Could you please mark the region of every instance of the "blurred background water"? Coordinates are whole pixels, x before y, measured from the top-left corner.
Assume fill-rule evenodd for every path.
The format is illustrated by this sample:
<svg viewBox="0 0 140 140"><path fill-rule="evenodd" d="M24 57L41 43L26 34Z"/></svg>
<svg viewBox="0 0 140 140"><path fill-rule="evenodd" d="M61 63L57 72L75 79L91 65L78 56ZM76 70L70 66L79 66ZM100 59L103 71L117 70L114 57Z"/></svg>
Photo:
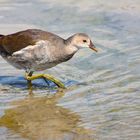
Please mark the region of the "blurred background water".
<svg viewBox="0 0 140 140"><path fill-rule="evenodd" d="M140 27L140 0L107 0L82 0L78 1L72 0L50 0L0 0L0 34L6 34L13 33L20 30L31 28L37 28L49 31L57 34L64 38L68 37L74 33L79 32L84 32L90 35L99 52L94 54L91 50L84 49L77 53L70 61L66 62L44 72L52 74L66 83L68 87L68 89L64 91L50 91L49 89L37 88L34 92L34 96L30 97L26 88L26 81L21 77L25 73L16 69L9 65L0 57L0 127L0 140L85 140L140 140L140 102L139 98L140 86ZM38 85L41 81L35 84Z"/></svg>

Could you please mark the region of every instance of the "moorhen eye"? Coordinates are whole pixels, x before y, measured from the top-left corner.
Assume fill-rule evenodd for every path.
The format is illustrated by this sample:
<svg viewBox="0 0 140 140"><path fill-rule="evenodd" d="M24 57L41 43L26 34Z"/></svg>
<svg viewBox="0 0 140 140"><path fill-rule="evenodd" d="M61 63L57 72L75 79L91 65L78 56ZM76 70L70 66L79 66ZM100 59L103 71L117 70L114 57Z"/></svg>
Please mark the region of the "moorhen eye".
<svg viewBox="0 0 140 140"><path fill-rule="evenodd" d="M83 40L83 42L88 42L85 40Z"/></svg>

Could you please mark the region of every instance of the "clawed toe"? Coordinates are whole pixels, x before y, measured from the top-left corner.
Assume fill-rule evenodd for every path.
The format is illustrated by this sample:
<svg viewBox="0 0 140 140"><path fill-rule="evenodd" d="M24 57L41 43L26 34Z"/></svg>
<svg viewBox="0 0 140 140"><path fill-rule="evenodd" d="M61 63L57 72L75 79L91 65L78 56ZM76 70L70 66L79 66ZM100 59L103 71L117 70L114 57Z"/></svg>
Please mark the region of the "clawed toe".
<svg viewBox="0 0 140 140"><path fill-rule="evenodd" d="M65 87L63 83L59 80L50 75L46 74L44 74L43 77L48 80L52 81L54 83L60 88L66 89L65 88Z"/></svg>
<svg viewBox="0 0 140 140"><path fill-rule="evenodd" d="M50 84L46 78L44 76L43 79L46 83L49 88Z"/></svg>
<svg viewBox="0 0 140 140"><path fill-rule="evenodd" d="M63 83L59 80L50 75L46 74L41 74L33 75L29 75L27 72L25 75L26 79L28 82L28 88L31 92L32 88L32 80L39 79L41 78L46 82L49 87L50 85L48 81L48 80L53 82L54 83L60 88L66 89L65 88L65 87Z"/></svg>

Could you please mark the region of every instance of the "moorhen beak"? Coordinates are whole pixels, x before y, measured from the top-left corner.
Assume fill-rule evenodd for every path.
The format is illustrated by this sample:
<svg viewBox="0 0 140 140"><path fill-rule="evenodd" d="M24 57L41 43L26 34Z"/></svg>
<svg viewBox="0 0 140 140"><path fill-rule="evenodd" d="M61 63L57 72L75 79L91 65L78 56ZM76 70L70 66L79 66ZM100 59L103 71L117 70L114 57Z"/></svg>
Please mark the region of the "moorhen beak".
<svg viewBox="0 0 140 140"><path fill-rule="evenodd" d="M92 42L91 40L90 43L89 48L95 51L95 52L99 52L98 51Z"/></svg>

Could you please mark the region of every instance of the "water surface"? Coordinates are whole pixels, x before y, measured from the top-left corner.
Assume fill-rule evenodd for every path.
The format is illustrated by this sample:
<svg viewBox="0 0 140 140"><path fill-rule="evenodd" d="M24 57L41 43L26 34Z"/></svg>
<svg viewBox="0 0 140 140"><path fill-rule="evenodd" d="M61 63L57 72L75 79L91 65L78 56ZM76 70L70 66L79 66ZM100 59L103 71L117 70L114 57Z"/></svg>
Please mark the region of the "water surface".
<svg viewBox="0 0 140 140"><path fill-rule="evenodd" d="M28 1L26 0L21 1L15 0L0 0L0 34L6 34L29 28L37 28L53 32L65 38L76 32L84 32L90 35L94 43L99 50L99 53L95 54L91 50L85 49L80 51L69 61L59 65L54 68L45 71L44 73L50 73L66 83L69 89L62 91L50 90L41 85L43 81L37 81L34 83L38 88L34 90L34 96L29 96L26 87L26 82L23 78L24 72L17 70L8 64L1 58L0 66L0 127L0 135L2 140L53 140L57 139L66 140L89 140L131 140L133 139L138 140L140 136L140 117L139 99L140 85L140 45L139 47L140 41L140 4L139 0L117 0L119 1L108 0L108 2L104 0L94 1L96 0L83 0L79 1L69 0L65 1L61 0L33 0Z"/></svg>

